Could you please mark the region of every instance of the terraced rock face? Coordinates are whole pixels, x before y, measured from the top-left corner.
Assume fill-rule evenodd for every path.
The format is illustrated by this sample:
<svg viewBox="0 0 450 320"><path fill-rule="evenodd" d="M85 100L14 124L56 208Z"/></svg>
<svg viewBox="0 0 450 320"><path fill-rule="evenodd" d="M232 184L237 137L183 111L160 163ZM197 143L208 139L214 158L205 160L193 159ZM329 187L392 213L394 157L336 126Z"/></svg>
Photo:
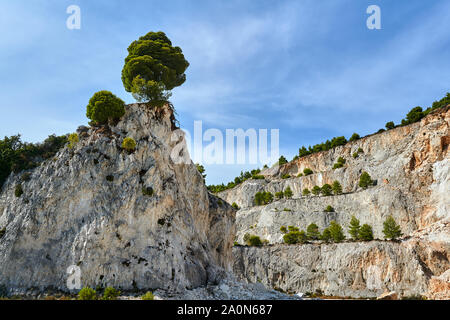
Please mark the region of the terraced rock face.
<svg viewBox="0 0 450 320"><path fill-rule="evenodd" d="M280 225L293 225L305 229L309 223L317 223L322 229L333 219L346 227L352 215L356 216L362 224L367 223L373 226L375 238L383 238L382 225L388 215L392 215L400 225L404 234L408 235L412 232L426 227L437 221L450 219L450 199L448 195L450 188L450 158L448 148L450 141L450 106L426 117L420 122L363 138L326 152L322 152L304 157L277 168L266 170L261 173L266 176L266 180L248 180L235 188L219 193L219 197L230 203L236 202L242 209L237 212L237 237L240 242L245 233L257 234L273 243L281 242ZM260 191L269 191L274 193L285 190L289 185L294 195L292 200L276 201L266 206L253 206L254 194ZM310 190L316 185L321 186L327 183L331 185L336 180L343 186L343 194L332 196L302 196L302 190L306 188ZM365 190L358 186L360 176L366 170L375 181L375 185ZM333 165L340 156L346 160L344 167L333 170ZM307 167L315 172L309 176L295 177ZM335 209L335 213L325 213L324 210L329 204ZM280 175L290 173L295 178L281 179ZM356 159L352 156L360 147L363 151Z"/></svg>
<svg viewBox="0 0 450 320"><path fill-rule="evenodd" d="M267 285L295 292L322 290L327 294L342 296L374 296L384 290L395 290L404 295L421 294L437 298L450 297L449 277L450 227L450 157L449 153L450 135L450 105L415 123L363 138L331 150L310 155L276 168L267 169L261 173L266 176L266 180L248 180L237 187L220 193L220 197L230 203L236 202L241 208L236 215L237 231L236 240L242 244L245 233L257 235L273 244L283 243L280 226L295 226L305 230L310 223L317 224L321 232L333 219L342 225L347 236L348 225L352 215L359 219L361 224L370 224L373 228L375 238L383 239L383 223L390 214L401 227L404 236L401 243L383 242L331 244L312 244L293 246L279 245L260 248L234 247L235 262L234 270L239 277L248 281L261 281ZM264 206L253 206L254 194L261 191L277 192L285 190L289 186L293 192L293 199L283 199ZM343 186L343 194L330 196L302 196L302 190L333 183L337 181ZM358 186L360 176L365 170L376 183L365 190ZM340 156L346 160L344 167L333 170L333 165ZM312 175L297 177L306 167L314 171ZM323 211L330 204L336 212L327 213ZM281 179L282 174L290 173L293 178ZM370 285L375 279L380 286L376 288ZM353 155L360 147L362 151L355 159ZM376 253L377 259L368 259Z"/></svg>
<svg viewBox="0 0 450 320"><path fill-rule="evenodd" d="M125 118L110 129L81 128L79 132L80 141L72 151L66 147L51 161L47 161L31 172L31 180L22 183L19 176L10 176L0 194L0 228L6 231L0 240L0 286L4 285L12 292L21 292L34 288L42 291L47 288L66 290L67 268L72 265L80 267L82 286L112 286L123 290L142 289L162 289L176 291L202 286L218 280L222 270L231 270L232 264L231 248L235 232L234 211L229 205L208 194L202 178L192 163L187 165L174 164L170 157L175 142L171 141L172 126L172 113L166 108L163 113L150 110L141 104L127 105ZM122 150L121 143L125 137L133 137L137 143L136 151L130 153ZM15 186L21 183L24 191L20 198L14 195Z"/></svg>

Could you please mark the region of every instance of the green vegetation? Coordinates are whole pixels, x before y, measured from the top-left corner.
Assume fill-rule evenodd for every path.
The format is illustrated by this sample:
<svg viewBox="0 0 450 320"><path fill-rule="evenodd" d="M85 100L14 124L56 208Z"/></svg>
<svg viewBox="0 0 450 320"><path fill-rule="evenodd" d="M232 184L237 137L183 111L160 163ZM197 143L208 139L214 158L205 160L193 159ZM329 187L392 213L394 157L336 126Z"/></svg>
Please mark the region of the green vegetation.
<svg viewBox="0 0 450 320"><path fill-rule="evenodd" d="M263 191L264 192L259 192L255 194L255 201L254 199L255 205L265 205L272 202L273 201L273 197L272 193Z"/></svg>
<svg viewBox="0 0 450 320"><path fill-rule="evenodd" d="M134 151L136 147L136 142L133 138L129 137L127 137L123 140L122 144L122 148L130 152Z"/></svg>
<svg viewBox="0 0 450 320"><path fill-rule="evenodd" d="M262 171L259 169L255 169L250 171L244 171L246 172L241 171L240 176L236 177L234 181L230 182L226 185L222 184L218 185L211 185L207 186L208 190L213 193L217 193L228 189L231 189L243 182L249 179L264 179L264 176L258 174Z"/></svg>
<svg viewBox="0 0 450 320"><path fill-rule="evenodd" d="M349 142L352 142L357 140L361 138L360 137L359 134L355 133L352 133L354 134L350 137Z"/></svg>
<svg viewBox="0 0 450 320"><path fill-rule="evenodd" d="M15 195L16 197L20 197L24 192L21 184L17 184L19 185L16 185L15 190Z"/></svg>
<svg viewBox="0 0 450 320"><path fill-rule="evenodd" d="M68 141L66 136L61 136L51 135L42 143L35 144L31 143L25 143L21 141L20 135L6 137L0 141L0 188L8 177L11 172L18 173L24 170L35 168L42 162L48 159L53 158L56 154Z"/></svg>
<svg viewBox="0 0 450 320"><path fill-rule="evenodd" d="M68 136L68 143L69 141L68 147L69 149L73 149L79 141L79 138L77 133L73 133Z"/></svg>
<svg viewBox="0 0 450 320"><path fill-rule="evenodd" d="M103 300L117 300L117 298L120 294L121 292L112 287L107 287L104 291L104 293L102 299Z"/></svg>
<svg viewBox="0 0 450 320"><path fill-rule="evenodd" d="M350 226L348 231L351 236L353 240L358 240L360 235L360 221L354 216L353 215L350 222Z"/></svg>
<svg viewBox="0 0 450 320"><path fill-rule="evenodd" d="M302 194L303 196L307 196L311 193L310 192L308 188L304 188L306 189L303 189Z"/></svg>
<svg viewBox="0 0 450 320"><path fill-rule="evenodd" d="M300 173L296 176L298 177L302 177L303 175L303 173Z"/></svg>
<svg viewBox="0 0 450 320"><path fill-rule="evenodd" d="M316 196L320 194L321 190L321 189L320 187L316 185L316 186L313 187L311 191L315 196L316 194Z"/></svg>
<svg viewBox="0 0 450 320"><path fill-rule="evenodd" d="M309 146L308 149L303 146L299 149L299 157L303 157L308 155L311 154L323 151L326 151L338 146L346 144L347 142L346 138L343 136L339 136L341 137L335 137L330 140L327 140L326 142L314 145L313 147Z"/></svg>
<svg viewBox="0 0 450 320"><path fill-rule="evenodd" d="M311 175L309 174L313 174L313 172L310 168L306 168L303 170L303 174L306 176Z"/></svg>
<svg viewBox="0 0 450 320"><path fill-rule="evenodd" d="M365 241L369 241L373 240L373 231L371 226L367 224L363 224L359 232L359 239Z"/></svg>
<svg viewBox="0 0 450 320"><path fill-rule="evenodd" d="M397 224L392 216L389 216L385 221L383 224L383 232L385 236L385 239L389 239L394 240L402 236L402 233L399 225L397 225Z"/></svg>
<svg viewBox="0 0 450 320"><path fill-rule="evenodd" d="M332 190L335 195L343 194L342 193L342 188L341 184L337 181L334 181L332 185Z"/></svg>
<svg viewBox="0 0 450 320"><path fill-rule="evenodd" d="M125 103L121 99L117 97L109 91L104 90L95 93L91 98L87 107L86 116L91 119L93 123L98 124L106 124L110 121L119 120L125 113Z"/></svg>
<svg viewBox="0 0 450 320"><path fill-rule="evenodd" d="M393 121L390 121L385 124L385 128L388 130L396 128L395 127L395 125Z"/></svg>
<svg viewBox="0 0 450 320"><path fill-rule="evenodd" d="M150 292L146 292L141 298L141 300L154 300L154 296L152 292L148 291Z"/></svg>
<svg viewBox="0 0 450 320"><path fill-rule="evenodd" d="M264 175L260 175L256 174L257 175L252 175L252 179L258 180L265 179L265 176Z"/></svg>
<svg viewBox="0 0 450 320"><path fill-rule="evenodd" d="M344 158L340 157L339 157L337 161L333 166L333 170L339 168L343 167L346 161Z"/></svg>
<svg viewBox="0 0 450 320"><path fill-rule="evenodd" d="M324 184L321 189L321 192L323 196L330 196L332 193L332 187L328 184Z"/></svg>
<svg viewBox="0 0 450 320"><path fill-rule="evenodd" d="M152 187L144 187L146 186L142 187L142 191L143 195L148 196L152 196L154 193L154 191Z"/></svg>
<svg viewBox="0 0 450 320"><path fill-rule="evenodd" d="M371 184L372 186L373 182L370 175L366 172L363 172L360 177L359 184L360 187L364 189L367 189Z"/></svg>
<svg viewBox="0 0 450 320"><path fill-rule="evenodd" d="M329 242L331 239L332 238L331 233L329 228L325 228L323 231L322 235L321 235L320 239L326 242Z"/></svg>
<svg viewBox="0 0 450 320"><path fill-rule="evenodd" d="M249 235L251 234L246 233L243 238L244 242L249 246L262 246L263 244L259 236L253 235Z"/></svg>
<svg viewBox="0 0 450 320"><path fill-rule="evenodd" d="M319 229L317 225L313 223L309 224L306 231L307 237L308 239L313 240L317 240L320 238L320 234Z"/></svg>
<svg viewBox="0 0 450 320"><path fill-rule="evenodd" d="M5 235L6 231L6 227L5 227L1 229L0 230L0 239Z"/></svg>
<svg viewBox="0 0 450 320"><path fill-rule="evenodd" d="M162 32L150 32L136 41L134 41L128 48L128 52L122 72L122 80L126 91L132 93L136 100L143 102L148 102L152 105L159 106L165 103L170 96L170 90L185 83L186 77L185 72L189 65L179 47L173 47L171 42L167 36Z"/></svg>
<svg viewBox="0 0 450 320"><path fill-rule="evenodd" d="M290 187L289 186L285 189L284 194L284 196L289 199L292 198L293 194L293 193Z"/></svg>
<svg viewBox="0 0 450 320"><path fill-rule="evenodd" d="M324 211L327 212L335 212L334 208L330 205L328 205L325 209Z"/></svg>
<svg viewBox="0 0 450 320"><path fill-rule="evenodd" d="M287 228L285 226L281 226L280 229L281 232L285 234L286 232L287 234Z"/></svg>
<svg viewBox="0 0 450 320"><path fill-rule="evenodd" d="M203 165L197 163L195 164L198 171L202 176L205 181L206 176L205 169Z"/></svg>
<svg viewBox="0 0 450 320"><path fill-rule="evenodd" d="M331 221L329 228L330 234L333 241L334 242L338 243L344 240L345 238L342 227L337 223L335 221Z"/></svg>
<svg viewBox="0 0 450 320"><path fill-rule="evenodd" d="M78 294L78 300L97 300L97 294L95 290L91 288L87 287L85 287L81 289Z"/></svg>
<svg viewBox="0 0 450 320"><path fill-rule="evenodd" d="M277 192L275 194L275 198L278 199L282 199L284 196L284 192L282 191Z"/></svg>
<svg viewBox="0 0 450 320"><path fill-rule="evenodd" d="M280 177L283 179L286 179L291 178L290 174L286 174L288 173L284 174Z"/></svg>
<svg viewBox="0 0 450 320"><path fill-rule="evenodd" d="M235 210L239 210L240 209L238 205L237 205L235 201L234 203L233 201L232 206Z"/></svg>
<svg viewBox="0 0 450 320"><path fill-rule="evenodd" d="M302 230L303 231L299 231L298 227L288 226L289 232L284 235L283 239L286 244L291 244L304 243L308 240L307 239L306 233Z"/></svg>
<svg viewBox="0 0 450 320"><path fill-rule="evenodd" d="M280 156L278 163L278 165L282 166L283 165L289 162L287 160L284 156Z"/></svg>

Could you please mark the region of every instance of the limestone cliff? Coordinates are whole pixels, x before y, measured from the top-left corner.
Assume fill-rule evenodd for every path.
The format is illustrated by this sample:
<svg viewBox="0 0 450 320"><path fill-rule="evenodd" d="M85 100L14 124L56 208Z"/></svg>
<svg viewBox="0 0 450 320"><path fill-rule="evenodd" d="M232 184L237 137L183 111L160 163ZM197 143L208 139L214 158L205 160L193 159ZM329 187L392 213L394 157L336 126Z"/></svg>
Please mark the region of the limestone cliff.
<svg viewBox="0 0 450 320"><path fill-rule="evenodd" d="M450 142L450 105L427 116L419 122L362 138L331 150L310 155L277 167L263 171L266 180L248 180L235 188L219 193L220 197L231 203L235 202L241 207L236 216L238 242L243 243L243 236L247 233L257 235L273 244L283 243L280 227L292 225L304 230L311 223L316 223L322 231L333 219L341 224L346 232L352 215L356 216L362 224L367 223L373 227L375 238L382 239L383 221L391 214L400 225L404 236L400 243L381 241L336 244L278 245L259 248L236 247L234 269L237 275L248 281L261 281L270 286L293 292L312 292L319 288L326 294L342 296L375 296L385 290L397 290L403 295L424 295L434 298L450 298L449 276L450 228L450 160L448 149ZM279 192L289 187L293 190L293 199L282 199L264 206L253 206L254 194L261 191ZM331 184L336 180L343 186L343 194L331 196L302 196L302 189ZM364 190L357 185L362 171L368 172L374 181L374 185ZM346 160L344 167L333 170L333 165L340 156ZM315 172L311 175L297 177L307 167ZM324 208L330 204L336 212L325 213ZM281 179L282 174L290 173L293 178ZM352 155L362 149L356 158Z"/></svg>
<svg viewBox="0 0 450 320"><path fill-rule="evenodd" d="M82 286L113 286L122 290L145 289L161 289L176 291L202 286L218 280L219 270L231 270L232 262L231 247L235 232L234 211L231 207L208 193L201 176L193 164L174 164L169 156L175 142L171 141L173 114L168 108L156 111L139 104L128 105L122 120L108 128L94 128L80 127L78 132L80 140L72 150L66 147L58 152L54 159L43 163L31 173L30 181L22 181L19 175L11 175L0 192L0 229L6 230L0 241L0 285L4 285L12 292L22 292L31 288L42 290L51 288L66 291L67 268L72 265L80 266ZM124 137L133 137L137 143L136 150L130 154L120 147ZM15 196L15 188L20 183L24 192L19 198Z"/></svg>

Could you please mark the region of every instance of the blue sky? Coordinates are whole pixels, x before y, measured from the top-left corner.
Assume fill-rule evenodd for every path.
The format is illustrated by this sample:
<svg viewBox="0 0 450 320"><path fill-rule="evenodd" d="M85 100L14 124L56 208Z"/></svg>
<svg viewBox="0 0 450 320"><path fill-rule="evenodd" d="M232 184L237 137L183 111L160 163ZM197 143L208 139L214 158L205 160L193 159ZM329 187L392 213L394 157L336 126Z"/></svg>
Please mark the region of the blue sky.
<svg viewBox="0 0 450 320"><path fill-rule="evenodd" d="M38 142L53 133L62 134L74 132L79 125L86 124L85 107L93 93L100 90L110 90L128 103L134 100L124 89L120 78L127 47L131 42L149 31L163 30L175 45L180 46L190 64L185 85L173 90L172 100L182 127L191 131L195 120L202 120L204 129L249 128L280 128L280 153L291 159L302 145L314 144L339 135L349 136L354 132L364 135L377 131L388 121L399 122L410 108L418 105L426 107L450 90L450 1L393 1L374 0L272 1L255 0L175 1L70 1L0 0L0 115L0 137L21 133L24 140ZM252 165L207 165L207 183L228 182L242 170L256 167ZM81 30L66 29L66 8L73 3L81 7ZM380 6L382 30L369 30L366 26L366 8L372 4Z"/></svg>

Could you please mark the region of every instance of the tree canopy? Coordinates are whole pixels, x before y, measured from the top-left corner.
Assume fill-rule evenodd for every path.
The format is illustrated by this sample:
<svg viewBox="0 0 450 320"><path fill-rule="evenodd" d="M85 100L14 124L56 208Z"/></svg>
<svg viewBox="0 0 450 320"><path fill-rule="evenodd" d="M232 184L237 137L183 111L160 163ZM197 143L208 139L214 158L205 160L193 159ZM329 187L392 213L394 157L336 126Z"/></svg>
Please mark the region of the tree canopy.
<svg viewBox="0 0 450 320"><path fill-rule="evenodd" d="M189 65L188 61L185 58L180 47L174 46L164 32L150 32L131 43L128 49L128 55L125 59L125 63L122 72L122 80L126 91L131 92L138 101L155 102L159 102L170 97L170 90L185 83L186 77L185 72Z"/></svg>

